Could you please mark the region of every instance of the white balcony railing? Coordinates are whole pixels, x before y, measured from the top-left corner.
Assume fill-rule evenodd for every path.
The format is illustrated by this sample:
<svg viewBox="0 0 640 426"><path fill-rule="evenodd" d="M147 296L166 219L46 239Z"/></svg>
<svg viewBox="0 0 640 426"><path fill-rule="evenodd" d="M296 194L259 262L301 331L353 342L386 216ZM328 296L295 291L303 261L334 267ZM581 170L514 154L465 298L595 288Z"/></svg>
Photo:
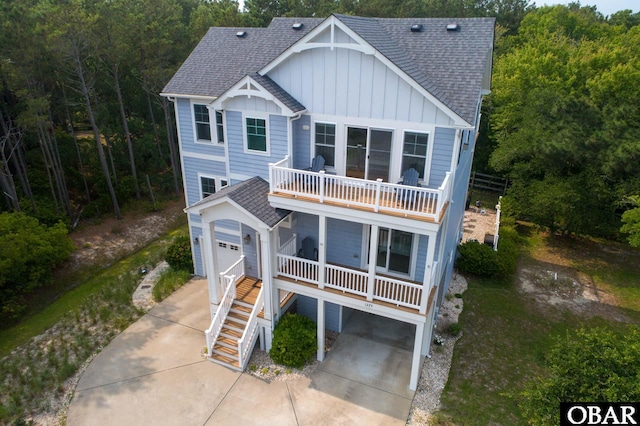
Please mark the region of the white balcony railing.
<svg viewBox="0 0 640 426"><path fill-rule="evenodd" d="M367 296L368 280L368 274L365 272L356 270L334 265L326 265L326 281L325 286L327 287L336 289L344 292L363 296Z"/></svg>
<svg viewBox="0 0 640 426"><path fill-rule="evenodd" d="M418 309L420 307L423 287L422 285L407 282L387 277L376 276L373 296L374 300L379 300L401 306Z"/></svg>
<svg viewBox="0 0 640 426"><path fill-rule="evenodd" d="M437 189L433 189L382 182L380 179L373 181L343 176L327 175L324 171L316 172L294 169L289 167L289 158L280 161L269 165L270 179L270 193L275 194L283 194L310 199L320 203L329 202L349 207L354 206L377 212L418 217L438 221L448 199L452 180L448 171L441 186Z"/></svg>
<svg viewBox="0 0 640 426"><path fill-rule="evenodd" d="M325 269L325 281L322 286L358 296L367 297L369 285L373 285L373 300L377 300L419 310L421 309L423 285L383 276L375 275L373 283L370 283L368 272L331 264L326 264ZM277 276L284 277L316 285L320 285L318 277L319 262L288 255L281 253L282 249L278 251L277 258L278 269Z"/></svg>

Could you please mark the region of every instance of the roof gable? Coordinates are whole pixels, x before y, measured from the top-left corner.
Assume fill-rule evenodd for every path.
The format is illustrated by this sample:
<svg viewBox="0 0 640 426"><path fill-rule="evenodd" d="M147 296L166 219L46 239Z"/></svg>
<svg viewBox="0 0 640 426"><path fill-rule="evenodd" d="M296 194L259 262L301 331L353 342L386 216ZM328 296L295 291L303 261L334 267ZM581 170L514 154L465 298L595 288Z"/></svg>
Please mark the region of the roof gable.
<svg viewBox="0 0 640 426"><path fill-rule="evenodd" d="M479 96L487 86L487 70L491 63L495 18L367 18L338 15L333 15L325 20L310 18L275 18L267 28L211 28L207 34L163 90L165 96L196 96L216 98L224 93L243 78L257 72L263 76L289 56L306 49L321 47L350 49L373 55L383 60L408 82L418 88L422 94L459 124L474 124ZM268 91L293 110L296 99L286 97L281 88L269 87ZM447 25L455 21L458 25L458 31L447 31ZM422 24L422 31L412 32L409 28L414 24ZM292 29L293 22L303 23L302 29ZM246 31L246 37L236 37L237 31Z"/></svg>
<svg viewBox="0 0 640 426"><path fill-rule="evenodd" d="M291 212L287 210L272 207L268 200L269 187L269 183L260 177L254 177L237 184L227 187L193 204L185 209L186 212L200 214L209 208L222 203L231 202L255 219L270 228L274 226L284 219Z"/></svg>
<svg viewBox="0 0 640 426"><path fill-rule="evenodd" d="M259 97L276 104L280 109L282 115L289 116L293 116L300 112L305 110L305 107L277 84L267 76L262 76L256 73L252 75L247 76L234 85L220 96L211 104L211 108L216 109L225 109L225 103L228 99L240 96L245 96L251 98L252 96Z"/></svg>

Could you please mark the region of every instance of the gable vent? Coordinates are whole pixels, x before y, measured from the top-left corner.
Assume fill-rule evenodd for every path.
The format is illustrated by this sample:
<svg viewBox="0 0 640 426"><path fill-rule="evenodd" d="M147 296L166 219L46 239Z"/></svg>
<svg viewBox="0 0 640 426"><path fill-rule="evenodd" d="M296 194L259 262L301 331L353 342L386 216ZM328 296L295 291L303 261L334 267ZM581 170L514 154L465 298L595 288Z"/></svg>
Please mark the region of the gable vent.
<svg viewBox="0 0 640 426"><path fill-rule="evenodd" d="M451 23L446 26L447 31L458 31L460 30L460 26L456 23Z"/></svg>
<svg viewBox="0 0 640 426"><path fill-rule="evenodd" d="M292 25L292 29L295 30L301 30L305 24L297 22Z"/></svg>
<svg viewBox="0 0 640 426"><path fill-rule="evenodd" d="M246 37L247 33L246 31L238 31L240 32L236 32L236 37L241 38L242 38Z"/></svg>
<svg viewBox="0 0 640 426"><path fill-rule="evenodd" d="M423 29L423 25L421 24L415 24L410 27L411 32L421 32Z"/></svg>

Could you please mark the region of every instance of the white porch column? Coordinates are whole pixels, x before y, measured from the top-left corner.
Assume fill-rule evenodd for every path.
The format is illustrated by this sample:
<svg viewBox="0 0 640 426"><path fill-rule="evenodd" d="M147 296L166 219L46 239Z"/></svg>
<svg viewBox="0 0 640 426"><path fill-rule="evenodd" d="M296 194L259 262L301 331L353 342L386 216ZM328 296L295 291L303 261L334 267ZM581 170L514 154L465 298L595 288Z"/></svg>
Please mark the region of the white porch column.
<svg viewBox="0 0 640 426"><path fill-rule="evenodd" d="M323 289L325 284L326 246L326 226L327 218L323 215L319 215L319 238L318 261L319 262L318 269L318 288Z"/></svg>
<svg viewBox="0 0 640 426"><path fill-rule="evenodd" d="M423 356L428 356L430 351L429 351L434 335L434 312L430 312L427 316L427 320L426 324L424 328L424 334L422 343L421 354Z"/></svg>
<svg viewBox="0 0 640 426"><path fill-rule="evenodd" d="M273 318L274 308L273 310L274 291L272 285L272 270L271 249L272 233L268 230L262 229L264 230L260 230L260 247L261 256L259 260L262 268L262 283L264 294L264 318L271 321L271 330L274 326Z"/></svg>
<svg viewBox="0 0 640 426"><path fill-rule="evenodd" d="M370 236L369 259L368 278L367 295L366 297L368 301L372 301L374 292L375 278L377 259L378 244L379 228L377 225L371 225Z"/></svg>
<svg viewBox="0 0 640 426"><path fill-rule="evenodd" d="M318 298L317 301L317 337L318 347L317 356L317 360L321 362L324 360L325 346L325 303L324 299Z"/></svg>
<svg viewBox="0 0 640 426"><path fill-rule="evenodd" d="M428 235L428 244L426 257L425 262L425 268L423 280L423 289L421 297L420 310L419 309L420 314L426 314L428 306L427 305L429 296L431 289L435 284L431 282L432 276L433 274L435 250L436 236L434 235Z"/></svg>
<svg viewBox="0 0 640 426"><path fill-rule="evenodd" d="M417 387L421 372L421 352L424 330L424 323L417 323L416 326L416 330L414 344L412 363L411 372L410 382L409 386L410 390L415 391Z"/></svg>
<svg viewBox="0 0 640 426"><path fill-rule="evenodd" d="M209 291L209 296L210 304L218 305L221 297L219 278L219 268L217 260L216 251L214 245L216 240L215 235L214 222L205 222L202 224L203 236L203 244L205 267Z"/></svg>

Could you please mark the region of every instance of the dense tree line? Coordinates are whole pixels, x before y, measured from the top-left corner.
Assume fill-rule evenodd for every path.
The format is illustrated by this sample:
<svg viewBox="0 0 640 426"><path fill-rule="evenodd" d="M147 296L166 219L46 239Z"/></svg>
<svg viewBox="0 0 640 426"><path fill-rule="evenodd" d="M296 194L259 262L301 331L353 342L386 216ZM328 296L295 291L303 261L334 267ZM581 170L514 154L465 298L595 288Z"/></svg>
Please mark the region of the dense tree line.
<svg viewBox="0 0 640 426"><path fill-rule="evenodd" d="M536 7L526 0L247 0L242 12L234 0L6 0L0 6L0 211L23 212L50 226L60 221L73 226L81 217L110 214L121 217L121 205L151 196L154 191L161 195L181 192L180 169L171 102L159 96L159 92L210 26L264 26L275 16L326 16L335 12L367 16L400 17L495 16L498 22L493 91L484 111L483 132L477 151L476 167L506 175L514 183L504 204L519 216L556 230L614 237L622 230L631 235L630 241L637 245L640 232L640 185L638 132L640 123L640 14L625 10L605 18L593 7L570 6Z"/></svg>
<svg viewBox="0 0 640 426"><path fill-rule="evenodd" d="M274 16L327 16L334 12L371 16L495 16L514 32L529 7L527 0L374 0L363 2L348 0L248 0L242 13L236 1L171 0L9 0L0 5L0 164L1 210L25 212L51 224L61 219L72 225L81 217L111 213L121 217L121 204L150 195L153 188L161 193L180 192L180 171L171 104L157 94L210 26L266 26Z"/></svg>
<svg viewBox="0 0 640 426"><path fill-rule="evenodd" d="M494 69L493 91L490 106L490 136L496 145L489 162L495 170L508 175L513 183L506 203L520 216L556 231L611 237L617 237L623 212L634 207L634 195L640 194L640 28L637 14L620 12L606 19L593 8L574 4L569 6L543 7L527 13L515 35L503 37L499 43Z"/></svg>

